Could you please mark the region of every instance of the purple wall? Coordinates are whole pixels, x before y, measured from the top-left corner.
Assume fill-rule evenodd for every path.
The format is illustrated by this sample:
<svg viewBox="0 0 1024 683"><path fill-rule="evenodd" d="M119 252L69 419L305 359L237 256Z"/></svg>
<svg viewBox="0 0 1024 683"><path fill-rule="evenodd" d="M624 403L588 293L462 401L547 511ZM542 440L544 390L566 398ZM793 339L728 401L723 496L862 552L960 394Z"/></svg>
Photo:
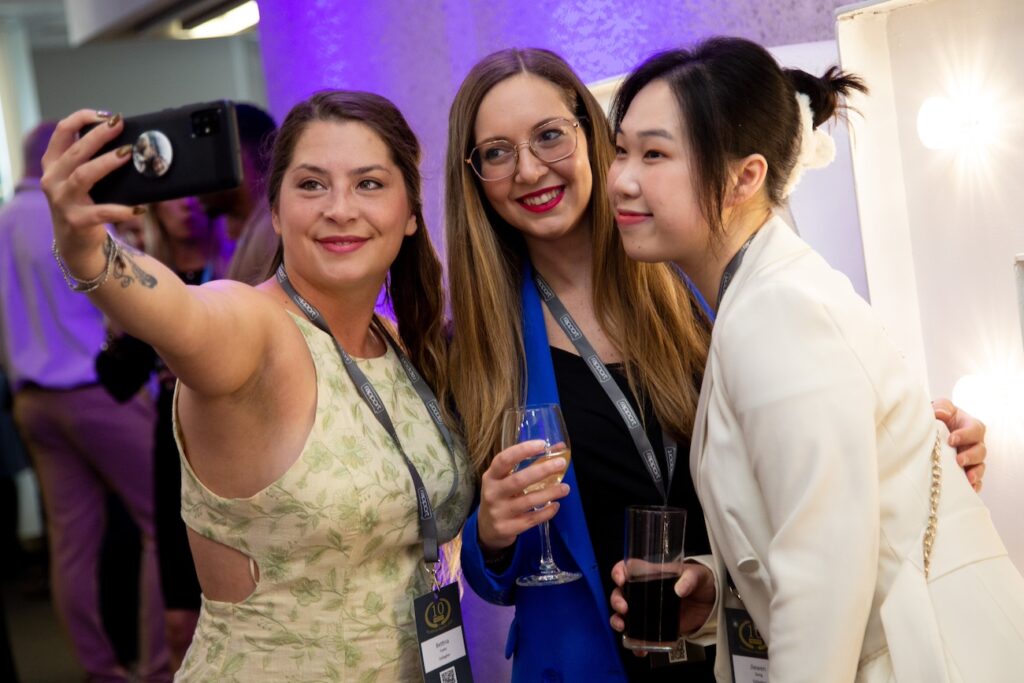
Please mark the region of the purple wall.
<svg viewBox="0 0 1024 683"><path fill-rule="evenodd" d="M342 0L260 0L260 34L269 106L279 121L293 104L319 88L334 87L375 91L395 101L424 143L424 195L427 221L440 250L443 214L443 164L448 108L461 80L476 61L494 50L513 46L550 48L565 57L587 83L623 73L650 53L714 34L742 35L770 46L834 38L833 13L840 0L711 0L635 1L607 0L489 0L482 2L447 0L377 0L361 3Z"/></svg>

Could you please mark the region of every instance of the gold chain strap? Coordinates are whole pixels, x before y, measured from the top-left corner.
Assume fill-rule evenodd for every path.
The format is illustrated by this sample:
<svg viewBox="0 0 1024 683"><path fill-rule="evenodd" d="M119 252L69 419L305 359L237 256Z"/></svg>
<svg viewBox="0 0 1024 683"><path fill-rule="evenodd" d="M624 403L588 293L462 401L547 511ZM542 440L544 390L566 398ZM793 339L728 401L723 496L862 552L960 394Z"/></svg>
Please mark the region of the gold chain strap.
<svg viewBox="0 0 1024 683"><path fill-rule="evenodd" d="M942 445L941 432L937 432L931 456L931 473L930 506L928 521L923 540L923 553L924 573L927 580L930 570L932 552L937 531L938 508L941 490L942 471L941 460L941 451Z"/></svg>

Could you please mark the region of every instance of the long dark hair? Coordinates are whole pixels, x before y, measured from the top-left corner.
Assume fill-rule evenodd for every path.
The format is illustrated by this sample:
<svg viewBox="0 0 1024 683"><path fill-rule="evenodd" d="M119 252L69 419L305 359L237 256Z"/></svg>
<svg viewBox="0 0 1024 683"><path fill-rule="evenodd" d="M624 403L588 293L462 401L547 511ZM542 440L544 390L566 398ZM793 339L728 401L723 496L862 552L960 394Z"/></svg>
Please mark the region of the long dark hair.
<svg viewBox="0 0 1024 683"><path fill-rule="evenodd" d="M810 98L814 129L830 119L842 108L841 98L854 91L868 92L860 78L832 67L821 78L797 69L782 69L766 48L748 40L730 37L715 37L702 42L692 49L675 49L656 54L642 63L624 81L613 102L611 116L616 131L636 95L652 81L663 80L669 85L677 101L688 140L694 166L693 180L703 216L709 223L713 237L721 237L723 230L721 215L728 177L728 162L755 153L763 154L768 164L765 186L772 205L781 203L783 189L797 159L801 134L800 116L795 95L799 91Z"/></svg>
<svg viewBox="0 0 1024 683"><path fill-rule="evenodd" d="M418 228L413 235L405 237L395 260L391 265L386 283L386 294L394 310L400 339L414 365L438 392L446 386L446 359L444 327L444 295L441 264L431 241L423 216L419 165L421 152L418 140L400 111L387 99L376 94L354 91L329 90L319 92L293 107L277 132L272 153L267 188L268 201L272 210L277 208L283 178L292 159L295 147L302 134L311 123L319 121L354 121L366 125L378 135L388 148L393 162L402 174L410 207ZM283 247L279 245L268 276L274 272L283 260Z"/></svg>

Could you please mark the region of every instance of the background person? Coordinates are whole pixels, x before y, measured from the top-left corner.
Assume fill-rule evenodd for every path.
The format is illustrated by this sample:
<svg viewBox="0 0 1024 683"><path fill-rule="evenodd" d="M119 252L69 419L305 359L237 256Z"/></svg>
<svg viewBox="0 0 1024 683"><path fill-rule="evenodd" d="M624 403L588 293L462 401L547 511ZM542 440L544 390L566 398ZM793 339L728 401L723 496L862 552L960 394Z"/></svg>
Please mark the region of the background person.
<svg viewBox="0 0 1024 683"><path fill-rule="evenodd" d="M276 126L270 115L257 106L245 103L236 103L235 107L239 133L243 173L243 182L236 188L201 196L200 200L210 217L225 217L227 233L224 243L226 253L231 254L227 278L255 286L264 281L278 244L278 239L272 225L270 211L263 199L266 195L266 182L269 169L270 153Z"/></svg>
<svg viewBox="0 0 1024 683"><path fill-rule="evenodd" d="M52 596L57 613L68 631L76 657L92 681L127 681L127 672L121 667L100 618L97 567L106 521L106 497L108 490L118 495L142 534L140 676L145 680L169 680L153 531L152 444L154 413L152 401L141 395L121 405L98 384L94 361L106 336L102 313L87 299L70 292L51 252L53 233L49 209L40 186L40 160L56 124L44 122L25 139L25 174L12 201L0 211L0 332L3 336L4 362L14 393L14 418L40 481L50 546Z"/></svg>

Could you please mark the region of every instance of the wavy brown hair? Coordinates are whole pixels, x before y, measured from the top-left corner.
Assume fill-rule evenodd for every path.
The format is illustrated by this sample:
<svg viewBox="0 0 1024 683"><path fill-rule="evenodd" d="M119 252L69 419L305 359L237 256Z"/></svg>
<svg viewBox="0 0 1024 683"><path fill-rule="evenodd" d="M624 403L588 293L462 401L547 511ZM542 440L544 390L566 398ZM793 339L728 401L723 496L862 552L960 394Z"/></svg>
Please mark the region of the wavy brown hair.
<svg viewBox="0 0 1024 683"><path fill-rule="evenodd" d="M420 163L421 151L418 140L400 111L387 99L376 94L354 91L328 90L319 92L292 108L277 133L274 143L267 186L268 200L272 210L276 209L284 175L291 161L297 142L310 123L319 121L338 122L354 121L366 125L378 135L388 148L391 158L402 174L409 203L417 225L415 233L404 238L396 258L390 267L386 283L386 294L394 310L400 340L414 365L437 392L445 394L446 378L444 299L441 265L425 224L422 208ZM283 252L279 245L270 273L282 262Z"/></svg>
<svg viewBox="0 0 1024 683"><path fill-rule="evenodd" d="M630 386L637 398L649 397L661 426L678 437L687 439L691 432L708 342L707 326L696 311L691 292L669 265L630 261L622 246L606 187L607 171L615 155L611 132L600 105L561 56L543 49L506 49L487 56L473 67L456 95L450 111L446 177L446 238L454 333L449 356L450 396L459 409L470 456L478 472L484 471L500 447L500 423L503 410L521 403L525 393L524 351L519 290L527 251L521 234L498 215L482 195L480 181L465 162L475 144L474 127L481 101L495 85L517 74L528 73L548 80L562 92L567 105L579 120L587 137L593 188L587 210L593 237L593 304L598 320L621 354Z"/></svg>

